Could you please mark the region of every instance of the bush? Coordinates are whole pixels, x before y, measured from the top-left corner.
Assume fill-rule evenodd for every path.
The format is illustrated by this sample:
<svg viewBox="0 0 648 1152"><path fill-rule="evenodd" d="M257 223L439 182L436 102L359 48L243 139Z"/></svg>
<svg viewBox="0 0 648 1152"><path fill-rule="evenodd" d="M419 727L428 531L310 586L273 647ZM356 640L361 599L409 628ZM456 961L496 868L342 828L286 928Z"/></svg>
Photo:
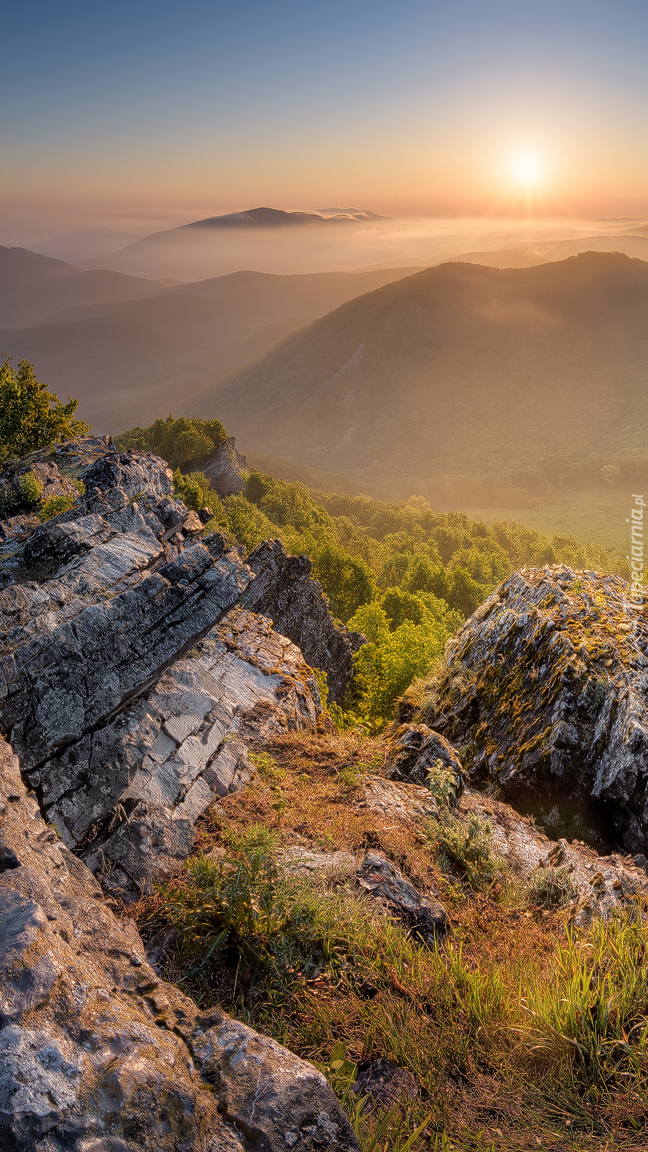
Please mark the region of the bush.
<svg viewBox="0 0 648 1152"><path fill-rule="evenodd" d="M6 518L17 503L17 495L12 487L8 483L0 488L0 519Z"/></svg>
<svg viewBox="0 0 648 1152"><path fill-rule="evenodd" d="M225 518L223 507L217 494L207 477L200 471L195 471L183 476L179 468L175 470L173 478L174 492L185 504L189 508L197 512L206 506L212 511L214 519L221 523Z"/></svg>
<svg viewBox="0 0 648 1152"><path fill-rule="evenodd" d="M490 822L481 820L472 813L464 823L446 811L442 815L440 822L428 826L428 837L438 854L441 864L467 882L471 888L482 889L491 887L501 869L501 865L493 855L491 847L492 830Z"/></svg>
<svg viewBox="0 0 648 1152"><path fill-rule="evenodd" d="M10 363L7 359L0 369L0 465L11 459L20 458L34 451L46 448L62 440L85 434L91 430L85 422L73 419L79 401L68 398L68 403L64 405L35 377L33 366L28 360L21 360L16 371L10 367Z"/></svg>
<svg viewBox="0 0 648 1152"><path fill-rule="evenodd" d="M33 509L37 507L41 500L43 491L42 485L34 473L30 471L26 473L21 477L18 485L20 496L23 502L28 508Z"/></svg>
<svg viewBox="0 0 648 1152"><path fill-rule="evenodd" d="M214 965L222 964L222 958L226 953L231 967L249 966L256 979L270 984L274 994L287 990L294 982L297 972L309 965L313 909L299 899L299 892L279 873L274 859L280 841L277 833L261 825L253 825L241 833L230 835L228 850L222 859L214 860L203 856L187 864L187 875L184 884L159 889L163 902L160 910L165 919L179 929L182 935L181 953L193 962L186 976L200 987L208 987ZM263 773L269 769L265 763L259 770Z"/></svg>
<svg viewBox="0 0 648 1152"><path fill-rule="evenodd" d="M566 867L558 868L539 868L534 872L529 893L529 897L533 903L549 909L563 907L573 902L577 897L578 893L571 880L570 873Z"/></svg>
<svg viewBox="0 0 648 1152"><path fill-rule="evenodd" d="M76 498L71 495L57 495L43 502L39 510L38 515L41 522L45 522L59 514L72 508L76 502Z"/></svg>

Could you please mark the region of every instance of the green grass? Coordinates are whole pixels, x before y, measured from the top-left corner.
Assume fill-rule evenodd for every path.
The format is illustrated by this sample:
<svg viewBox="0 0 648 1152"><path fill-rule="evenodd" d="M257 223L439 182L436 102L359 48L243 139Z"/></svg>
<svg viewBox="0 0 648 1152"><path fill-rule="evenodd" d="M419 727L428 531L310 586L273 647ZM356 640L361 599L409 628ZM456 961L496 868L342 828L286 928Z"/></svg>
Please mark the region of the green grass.
<svg viewBox="0 0 648 1152"><path fill-rule="evenodd" d="M502 520L520 523L533 530L549 536L569 536L603 547L615 557L624 557L628 550L629 531L626 522L632 502L630 493L615 490L603 498L597 494L576 494L573 499L564 499L554 504L540 505L534 508L516 508L466 509L466 515L489 525Z"/></svg>
<svg viewBox="0 0 648 1152"><path fill-rule="evenodd" d="M343 874L304 879L284 874L277 865L278 832L256 824L242 832L224 832L222 858L199 857L190 862L183 878L162 889L148 914L153 928L170 921L182 935L169 973L204 1007L215 1002L322 1067L348 1113L364 1152L409 1152L410 1148L483 1152L487 1149L567 1149L640 1148L648 1118L648 941L647 928L633 909L583 931L561 923L556 913L537 908L538 883L509 883L492 857L487 829L481 824L467 827L462 841L455 823L443 825L432 852L465 883L447 884L442 897L457 927L443 946L424 948ZM364 1107L353 1089L358 1062L380 1056L414 1074L421 1096L384 1114ZM532 946L513 933L521 918ZM419 839L434 844L423 824ZM487 894L471 893L468 879Z"/></svg>

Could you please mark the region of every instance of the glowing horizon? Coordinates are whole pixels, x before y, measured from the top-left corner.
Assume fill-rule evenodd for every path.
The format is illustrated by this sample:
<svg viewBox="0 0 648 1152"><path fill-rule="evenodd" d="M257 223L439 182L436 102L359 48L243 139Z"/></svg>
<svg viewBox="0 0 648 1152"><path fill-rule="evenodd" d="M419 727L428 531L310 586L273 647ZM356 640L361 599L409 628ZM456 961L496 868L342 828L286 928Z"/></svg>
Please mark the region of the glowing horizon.
<svg viewBox="0 0 648 1152"><path fill-rule="evenodd" d="M648 32L648 10L636 0L623 0L615 7L593 0L584 22L579 2L533 6L498 0L486 7L473 0L452 4L407 0L400 8L358 0L351 10L336 0L325 13L285 0L271 9L254 2L244 10L191 0L181 10L167 0L89 9L78 0L65 0L55 9L39 0L31 0L4 16L5 69L0 243L100 225L141 235L206 216L264 205L286 208L351 203L394 218L579 218L648 216L648 151L645 146L648 93L644 43Z"/></svg>

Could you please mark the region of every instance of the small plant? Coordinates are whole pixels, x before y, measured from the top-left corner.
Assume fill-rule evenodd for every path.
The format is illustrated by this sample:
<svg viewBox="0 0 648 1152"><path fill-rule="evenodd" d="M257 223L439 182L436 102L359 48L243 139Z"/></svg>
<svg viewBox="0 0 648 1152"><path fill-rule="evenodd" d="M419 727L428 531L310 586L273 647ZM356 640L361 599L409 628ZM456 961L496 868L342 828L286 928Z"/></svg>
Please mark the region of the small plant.
<svg viewBox="0 0 648 1152"><path fill-rule="evenodd" d="M27 472L20 478L19 485L19 492L23 502L30 508L36 508L42 499L43 490L42 485L33 472Z"/></svg>
<svg viewBox="0 0 648 1152"><path fill-rule="evenodd" d="M474 889L485 889L493 884L501 870L501 865L492 852L491 846L492 828L490 822L482 820L472 813L465 824L446 810L439 822L434 825L428 825L428 835L439 855L439 859L442 866L456 873Z"/></svg>
<svg viewBox="0 0 648 1152"><path fill-rule="evenodd" d="M0 488L0 518L6 518L17 502L17 497L15 491L9 485L5 485Z"/></svg>
<svg viewBox="0 0 648 1152"><path fill-rule="evenodd" d="M40 522L44 522L63 512L67 511L73 507L76 501L75 497L71 495L59 495L50 498L42 503L38 513Z"/></svg>
<svg viewBox="0 0 648 1152"><path fill-rule="evenodd" d="M529 897L533 903L549 909L563 907L573 902L576 898L578 893L571 880L567 867L553 868L540 868L535 871L532 885L529 892Z"/></svg>
<svg viewBox="0 0 648 1152"><path fill-rule="evenodd" d="M270 987L274 996L290 989L298 972L309 962L312 912L278 870L275 860L280 838L275 830L256 824L241 833L228 835L226 855L218 860L202 856L188 864L184 883L158 889L164 903L155 912L181 931L183 958L192 961L186 977L195 992L208 987L213 973L222 966L223 958L232 966L247 968Z"/></svg>
<svg viewBox="0 0 648 1152"><path fill-rule="evenodd" d="M328 707L328 688L327 673L322 669L318 668L314 668L313 673L318 689L322 710L327 711Z"/></svg>
<svg viewBox="0 0 648 1152"><path fill-rule="evenodd" d="M269 784L276 784L286 779L287 773L278 766L276 760L268 753L263 751L255 753L249 753L249 759L256 768L262 781Z"/></svg>
<svg viewBox="0 0 648 1152"><path fill-rule="evenodd" d="M459 786L455 772L450 768L444 765L439 757L427 772L426 785L438 804L447 807L457 802L459 798Z"/></svg>
<svg viewBox="0 0 648 1152"><path fill-rule="evenodd" d="M349 1118L362 1152L380 1152L384 1149L389 1149L393 1152L409 1152L421 1135L431 1119L429 1114L414 1130L402 1115L398 1104L377 1117L376 1110L370 1103L370 1097L359 1095L354 1087L357 1075L357 1065L347 1057L345 1041L340 1041L332 1051L328 1065L323 1070L333 1091L340 1101ZM441 1144L438 1151L451 1146Z"/></svg>

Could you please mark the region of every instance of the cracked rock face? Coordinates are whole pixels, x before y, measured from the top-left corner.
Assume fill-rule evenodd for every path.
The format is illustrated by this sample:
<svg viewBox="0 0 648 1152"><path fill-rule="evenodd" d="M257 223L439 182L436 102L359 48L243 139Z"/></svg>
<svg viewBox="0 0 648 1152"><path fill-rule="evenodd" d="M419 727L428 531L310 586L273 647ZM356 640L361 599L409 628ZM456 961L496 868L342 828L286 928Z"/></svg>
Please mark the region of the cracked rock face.
<svg viewBox="0 0 648 1152"><path fill-rule="evenodd" d="M327 600L318 581L312 578L312 564L308 556L288 556L280 539L263 542L252 552L247 561L256 578L243 597L243 602L251 611L262 613L272 618L275 628L298 646L311 667L322 669L327 673L329 700L339 703L353 674L352 654L365 640L361 635L336 626L329 612Z"/></svg>
<svg viewBox="0 0 648 1152"><path fill-rule="evenodd" d="M182 659L175 662L147 695L106 725L66 749L64 754L46 763L38 773L44 811L71 846L81 847L89 867L104 871L104 886L119 896L152 890L152 881L169 878L192 849L196 821L214 801L245 786L256 772L248 757L248 740L263 741L272 733L315 729L319 708L316 685L296 646L274 632L268 619L235 609Z"/></svg>
<svg viewBox="0 0 648 1152"><path fill-rule="evenodd" d="M285 1152L285 1148L358 1150L353 1134L325 1080L315 1068L264 1037L222 1015L207 1019L185 995L161 980L147 962L141 939L132 920L116 920L91 872L54 835L21 780L18 760L6 743L0 741L0 859L11 862L0 867L0 1147L7 1152L258 1152Z"/></svg>
<svg viewBox="0 0 648 1152"><path fill-rule="evenodd" d="M464 786L462 767L458 754L449 741L423 724L403 724L393 734L386 763L387 775L394 779L425 785L430 775L437 767L447 770L451 775L453 782L453 803L460 797Z"/></svg>
<svg viewBox="0 0 648 1152"><path fill-rule="evenodd" d="M282 604L291 600L291 589L284 587L285 568L302 563L281 553L263 576L262 595L256 598L265 615L233 609L256 577L236 551L227 552L221 535L205 535L201 519L172 496L172 474L163 460L144 452L115 453L105 441L83 438L51 451L38 465L84 481L87 490L69 509L42 524L36 519L0 553L0 731L11 740L44 812L69 847L83 855L113 893L130 900L175 872L192 849L195 823L213 801L248 784L253 773L246 742L264 740L272 732L315 728L320 706L317 685L297 646L273 630L267 611L275 595ZM346 643L335 628L318 585L306 573L292 591L293 608L303 613L314 597L332 656L336 641L347 659Z"/></svg>
<svg viewBox="0 0 648 1152"><path fill-rule="evenodd" d="M450 649L447 668L421 709L428 723L461 747L462 759L473 781L492 781L525 812L533 812L550 832L613 847L621 844L630 852L646 852L648 843L648 613L628 604L629 586L618 577L557 567L524 570L508 578L463 626Z"/></svg>

